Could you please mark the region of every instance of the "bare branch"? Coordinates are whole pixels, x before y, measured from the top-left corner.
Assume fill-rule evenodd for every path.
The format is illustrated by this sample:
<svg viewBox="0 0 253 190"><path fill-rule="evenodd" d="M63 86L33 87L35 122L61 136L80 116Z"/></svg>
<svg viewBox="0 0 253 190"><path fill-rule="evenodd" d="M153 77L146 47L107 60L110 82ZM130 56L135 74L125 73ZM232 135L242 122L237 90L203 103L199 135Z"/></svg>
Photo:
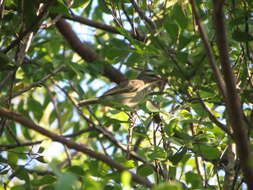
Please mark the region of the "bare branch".
<svg viewBox="0 0 253 190"><path fill-rule="evenodd" d="M239 95L236 89L236 84L234 74L231 67L229 59L228 46L227 37L224 18L223 1L219 0L214 0L214 14L217 39L217 43L220 56L219 56L226 85L226 90L228 95L227 97L226 106L228 111L229 121L232 127L235 138L236 146L245 179L249 189L253 189L253 167L251 163L252 159L252 153L250 150L247 134L247 130L244 124L242 106Z"/></svg>

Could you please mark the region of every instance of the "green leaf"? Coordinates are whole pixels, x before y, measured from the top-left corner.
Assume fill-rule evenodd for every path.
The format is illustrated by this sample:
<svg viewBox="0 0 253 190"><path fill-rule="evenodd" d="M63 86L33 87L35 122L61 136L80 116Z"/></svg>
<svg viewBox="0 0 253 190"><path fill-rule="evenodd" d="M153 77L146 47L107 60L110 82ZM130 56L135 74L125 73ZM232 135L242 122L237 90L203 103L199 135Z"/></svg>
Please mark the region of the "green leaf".
<svg viewBox="0 0 253 190"><path fill-rule="evenodd" d="M92 76L97 77L97 75L103 74L102 73L106 64L108 64L107 62L103 61L95 61L86 65L85 66L88 71Z"/></svg>
<svg viewBox="0 0 253 190"><path fill-rule="evenodd" d="M126 171L123 171L121 175L121 179L124 189L130 189L130 184L132 176L131 176L130 172Z"/></svg>
<svg viewBox="0 0 253 190"><path fill-rule="evenodd" d="M48 185L53 183L57 180L55 176L49 175L45 175L47 176L44 176L40 179L36 179L36 180L34 179L32 183L33 185L38 186L44 185Z"/></svg>
<svg viewBox="0 0 253 190"><path fill-rule="evenodd" d="M88 6L91 1L89 0L74 0L74 2L71 6L71 8L80 8L84 9Z"/></svg>
<svg viewBox="0 0 253 190"><path fill-rule="evenodd" d="M17 153L9 152L8 153L8 163L12 165L15 165L17 163L18 159L18 154Z"/></svg>
<svg viewBox="0 0 253 190"><path fill-rule="evenodd" d="M169 158L172 162L175 166L176 165L182 160L184 156L187 152L187 148L183 147L180 151L176 152L174 155Z"/></svg>
<svg viewBox="0 0 253 190"><path fill-rule="evenodd" d="M36 6L37 2L33 0L27 0L25 1L24 2L23 8L24 10L23 9L24 20L27 28L28 27L33 26L33 28L35 24L34 22L37 16L36 13Z"/></svg>
<svg viewBox="0 0 253 190"><path fill-rule="evenodd" d="M152 165L148 164L144 164L140 165L137 169L137 175L139 175L145 177L146 177L154 173L154 169L153 169Z"/></svg>
<svg viewBox="0 0 253 190"><path fill-rule="evenodd" d="M43 163L48 163L44 160L46 159L42 156L40 156L36 158L36 160Z"/></svg>
<svg viewBox="0 0 253 190"><path fill-rule="evenodd" d="M45 149L44 147L40 146L38 152L39 153L43 153Z"/></svg>
<svg viewBox="0 0 253 190"><path fill-rule="evenodd" d="M155 149L152 153L148 155L151 160L162 160L167 158L167 152L165 152L165 150L163 148L159 147L155 147Z"/></svg>
<svg viewBox="0 0 253 190"><path fill-rule="evenodd" d="M40 121L41 118L43 114L43 108L41 104L31 96L28 98L28 105L30 110L30 112L31 110L34 115L36 120L39 121Z"/></svg>
<svg viewBox="0 0 253 190"><path fill-rule="evenodd" d="M9 57L5 54L1 52L0 53L0 70L4 71L5 70L13 70L15 67L15 65Z"/></svg>
<svg viewBox="0 0 253 190"><path fill-rule="evenodd" d="M182 30L186 29L188 23L188 19L185 15L181 7L181 5L180 7L177 3L174 7L173 11L173 15L177 23L180 27Z"/></svg>
<svg viewBox="0 0 253 190"><path fill-rule="evenodd" d="M197 188L198 190L199 188L202 189L202 180L201 176L200 176L197 174L190 171L191 172L188 172L185 174L186 178L186 182L191 184L193 189Z"/></svg>
<svg viewBox="0 0 253 190"><path fill-rule="evenodd" d="M220 153L218 149L216 147L208 145L202 144L198 145L198 144L194 146L194 150L195 150L201 154L201 156L202 154L204 158L212 160L214 159L218 159L220 155Z"/></svg>
<svg viewBox="0 0 253 190"><path fill-rule="evenodd" d="M242 42L248 42L253 41L253 36L246 32L241 31L237 30L238 31L234 31L232 35L232 38L237 41Z"/></svg>
<svg viewBox="0 0 253 190"><path fill-rule="evenodd" d="M17 185L13 187L12 186L11 190L27 190L25 186L26 185Z"/></svg>
<svg viewBox="0 0 253 190"><path fill-rule="evenodd" d="M195 103L191 104L191 106L195 112L196 112L199 117L208 117L208 114L201 104L193 104Z"/></svg>
<svg viewBox="0 0 253 190"><path fill-rule="evenodd" d="M30 180L27 170L21 166L17 166L19 167L15 168L15 173L16 177L17 177L22 180L24 180L27 182L25 183L30 183Z"/></svg>
<svg viewBox="0 0 253 190"><path fill-rule="evenodd" d="M147 101L146 104L146 108L151 112L159 112L160 111L159 108L158 108L151 103L153 102Z"/></svg>
<svg viewBox="0 0 253 190"><path fill-rule="evenodd" d="M72 187L77 180L76 176L71 173L65 172L67 173L61 174L61 175L58 180L55 186L55 190L70 190L74 189Z"/></svg>
<svg viewBox="0 0 253 190"><path fill-rule="evenodd" d="M56 13L66 15L71 16L67 7L64 3L58 0L58 1L54 3L54 5L49 8L50 13Z"/></svg>
<svg viewBox="0 0 253 190"><path fill-rule="evenodd" d="M69 167L69 171L73 173L78 175L83 176L85 173L82 167L81 167L77 165L75 166L73 166Z"/></svg>
<svg viewBox="0 0 253 190"><path fill-rule="evenodd" d="M171 19L167 18L165 22L165 28L167 32L174 41L176 41L177 37L178 39L179 30L178 25Z"/></svg>
<svg viewBox="0 0 253 190"><path fill-rule="evenodd" d="M155 190L183 190L183 186L179 183L174 181L169 181L171 182L162 183L158 185L153 189Z"/></svg>
<svg viewBox="0 0 253 190"><path fill-rule="evenodd" d="M134 168L135 168L135 161L133 160L127 160L124 164L125 167L129 169Z"/></svg>

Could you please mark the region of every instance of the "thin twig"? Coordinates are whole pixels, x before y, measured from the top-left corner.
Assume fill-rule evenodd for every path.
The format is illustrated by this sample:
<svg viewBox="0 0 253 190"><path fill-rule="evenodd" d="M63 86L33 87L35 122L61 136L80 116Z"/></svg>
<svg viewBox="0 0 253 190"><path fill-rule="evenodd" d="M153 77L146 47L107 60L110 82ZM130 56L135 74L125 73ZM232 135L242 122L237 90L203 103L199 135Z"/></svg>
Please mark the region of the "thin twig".
<svg viewBox="0 0 253 190"><path fill-rule="evenodd" d="M154 33L156 30L156 26L154 22L148 17L145 15L145 13L138 5L135 1L136 0L130 0L131 3L139 15L144 21L148 23Z"/></svg>

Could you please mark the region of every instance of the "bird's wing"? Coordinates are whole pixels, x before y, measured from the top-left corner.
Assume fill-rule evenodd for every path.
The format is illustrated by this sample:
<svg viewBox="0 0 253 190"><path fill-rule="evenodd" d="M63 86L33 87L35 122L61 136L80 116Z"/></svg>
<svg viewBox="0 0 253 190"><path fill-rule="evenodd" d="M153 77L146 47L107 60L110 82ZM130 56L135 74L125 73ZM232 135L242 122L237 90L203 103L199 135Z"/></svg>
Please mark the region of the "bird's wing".
<svg viewBox="0 0 253 190"><path fill-rule="evenodd" d="M111 89L103 94L102 97L105 96L113 95L115 94L119 94L127 92L132 92L136 91L137 86L133 85L134 84L128 81L123 81L125 82L122 82L117 86Z"/></svg>

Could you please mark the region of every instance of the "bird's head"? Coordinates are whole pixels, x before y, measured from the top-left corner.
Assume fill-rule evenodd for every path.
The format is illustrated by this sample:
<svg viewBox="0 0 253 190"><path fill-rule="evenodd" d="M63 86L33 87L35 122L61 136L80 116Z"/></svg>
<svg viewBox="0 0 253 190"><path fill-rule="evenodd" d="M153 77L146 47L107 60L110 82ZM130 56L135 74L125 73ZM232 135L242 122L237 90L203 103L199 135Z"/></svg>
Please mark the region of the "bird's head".
<svg viewBox="0 0 253 190"><path fill-rule="evenodd" d="M145 83L150 83L155 81L162 80L159 76L154 73L154 71L150 70L145 70L141 72L140 73L137 77L137 79L143 80Z"/></svg>

